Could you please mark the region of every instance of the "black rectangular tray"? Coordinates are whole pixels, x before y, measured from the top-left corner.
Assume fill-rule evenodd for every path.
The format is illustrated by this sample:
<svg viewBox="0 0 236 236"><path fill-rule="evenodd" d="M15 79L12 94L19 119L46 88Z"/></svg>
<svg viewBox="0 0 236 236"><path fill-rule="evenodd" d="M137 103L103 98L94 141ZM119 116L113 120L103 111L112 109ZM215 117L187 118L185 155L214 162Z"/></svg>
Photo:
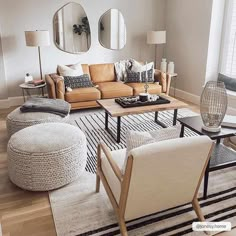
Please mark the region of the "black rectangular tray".
<svg viewBox="0 0 236 236"><path fill-rule="evenodd" d="M170 103L171 102L167 99L160 96L158 97L160 98L155 101L150 101L142 102L139 100L136 102L128 103L130 102L122 101L122 98L135 98L139 96L131 96L133 97L128 97L116 98L115 101L117 103L124 108L138 107L143 106L155 105L166 104Z"/></svg>

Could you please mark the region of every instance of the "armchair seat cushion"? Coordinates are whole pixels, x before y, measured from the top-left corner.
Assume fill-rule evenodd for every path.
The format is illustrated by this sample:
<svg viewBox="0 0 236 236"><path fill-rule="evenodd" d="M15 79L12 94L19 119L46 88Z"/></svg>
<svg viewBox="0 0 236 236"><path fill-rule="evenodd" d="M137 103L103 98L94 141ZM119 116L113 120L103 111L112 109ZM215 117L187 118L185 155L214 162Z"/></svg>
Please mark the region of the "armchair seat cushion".
<svg viewBox="0 0 236 236"><path fill-rule="evenodd" d="M104 153L101 157L101 165L103 173L112 191L117 202L118 204L119 202L121 192L120 183L118 179L114 173L110 165L108 160L105 156ZM126 154L126 149L119 149L121 150L112 151L111 154L113 159L121 170L123 166L125 160Z"/></svg>
<svg viewBox="0 0 236 236"><path fill-rule="evenodd" d="M134 96L140 95L139 94L144 92L144 83L127 83L127 86L131 86L129 87L133 88L133 92ZM148 93L153 94L160 94L162 92L162 88L159 84L155 83L149 83Z"/></svg>
<svg viewBox="0 0 236 236"><path fill-rule="evenodd" d="M99 100L101 97L100 91L97 89L93 87L88 87L90 88L76 88L74 89L70 92L66 92L65 95L65 100L68 102L72 102L70 103L76 102L93 101Z"/></svg>
<svg viewBox="0 0 236 236"><path fill-rule="evenodd" d="M101 91L101 95L102 99L106 99L118 97L127 96L132 96L133 94L133 89L125 84L121 82L106 82L102 83L100 83L96 84L100 87L97 88Z"/></svg>

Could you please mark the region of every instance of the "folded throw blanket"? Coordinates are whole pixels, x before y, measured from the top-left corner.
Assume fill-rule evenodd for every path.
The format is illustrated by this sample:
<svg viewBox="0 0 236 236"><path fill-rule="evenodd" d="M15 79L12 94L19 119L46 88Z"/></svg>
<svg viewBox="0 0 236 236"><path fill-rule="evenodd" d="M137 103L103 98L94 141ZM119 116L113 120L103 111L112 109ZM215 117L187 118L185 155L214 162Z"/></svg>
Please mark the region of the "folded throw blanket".
<svg viewBox="0 0 236 236"><path fill-rule="evenodd" d="M59 115L62 117L64 117L68 115L70 111L71 105L67 102L63 100L59 99L38 98L37 98L32 98L28 100L21 106L20 110L23 112L45 112L54 114Z"/></svg>

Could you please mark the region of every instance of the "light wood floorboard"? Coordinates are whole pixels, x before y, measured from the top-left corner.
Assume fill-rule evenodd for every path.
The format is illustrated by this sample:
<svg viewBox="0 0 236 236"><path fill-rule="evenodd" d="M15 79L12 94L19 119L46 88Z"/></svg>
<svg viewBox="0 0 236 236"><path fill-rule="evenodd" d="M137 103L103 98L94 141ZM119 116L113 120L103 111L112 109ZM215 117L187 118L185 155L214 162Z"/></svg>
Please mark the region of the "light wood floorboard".
<svg viewBox="0 0 236 236"><path fill-rule="evenodd" d="M0 110L0 212L2 231L2 236L56 236L56 233L49 200L48 193L46 192L40 193L36 193L22 190L11 183L8 177L7 170L7 141L8 141L6 129L6 122L5 122L7 114L15 108Z"/></svg>
<svg viewBox="0 0 236 236"><path fill-rule="evenodd" d="M51 210L48 194L47 192L40 193L36 193L23 190L13 185L10 181L8 177L7 170L7 141L8 141L6 129L6 122L5 122L7 114L12 111L14 107L13 108L5 109L0 110L0 215L2 231L2 236L55 236L56 233ZM189 104L191 109L196 112L199 112L199 108L197 105ZM235 231L232 235L236 235Z"/></svg>

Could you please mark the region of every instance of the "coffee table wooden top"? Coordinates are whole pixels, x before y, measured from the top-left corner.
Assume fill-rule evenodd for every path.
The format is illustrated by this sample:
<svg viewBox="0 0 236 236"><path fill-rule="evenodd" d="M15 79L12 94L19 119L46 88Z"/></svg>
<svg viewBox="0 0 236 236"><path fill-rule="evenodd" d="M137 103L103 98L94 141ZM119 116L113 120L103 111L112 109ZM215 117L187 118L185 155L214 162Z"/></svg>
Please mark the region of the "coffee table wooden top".
<svg viewBox="0 0 236 236"><path fill-rule="evenodd" d="M154 105L146 106L142 106L130 108L125 108L121 107L118 103L116 103L114 99L108 99L98 100L97 102L100 106L104 108L106 112L107 112L113 117L123 116L135 114L139 114L148 112L152 112L170 110L185 108L189 106L187 104L172 97L162 94L161 95L161 96L169 100L171 102L167 104Z"/></svg>

